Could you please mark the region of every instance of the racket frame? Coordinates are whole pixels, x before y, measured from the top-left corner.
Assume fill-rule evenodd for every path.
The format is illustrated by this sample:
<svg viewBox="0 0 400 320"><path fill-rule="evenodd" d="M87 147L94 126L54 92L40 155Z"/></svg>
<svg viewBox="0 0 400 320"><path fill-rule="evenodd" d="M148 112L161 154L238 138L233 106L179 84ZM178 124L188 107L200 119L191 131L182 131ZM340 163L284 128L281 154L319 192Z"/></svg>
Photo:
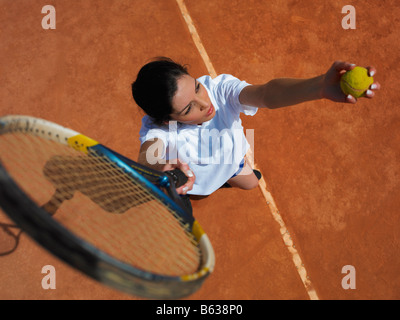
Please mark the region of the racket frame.
<svg viewBox="0 0 400 320"><path fill-rule="evenodd" d="M185 297L197 291L213 270L215 263L215 254L210 241L198 222L179 205L165 194L156 184L173 189L171 179L168 175L143 166L98 143L98 142L75 131L49 121L24 115L8 115L0 118L0 135L9 132L21 131L64 144L83 152L92 150L105 156L143 184L166 205L173 209L185 222L186 226L196 239L201 252L201 265L198 271L194 273L177 277L161 275L142 270L116 259L89 243L81 239L51 217L47 211L37 205L18 185L0 162L0 206L11 219L34 240L53 254L68 264L100 282L128 293L154 299L175 299ZM154 177L154 181L150 181L144 177Z"/></svg>

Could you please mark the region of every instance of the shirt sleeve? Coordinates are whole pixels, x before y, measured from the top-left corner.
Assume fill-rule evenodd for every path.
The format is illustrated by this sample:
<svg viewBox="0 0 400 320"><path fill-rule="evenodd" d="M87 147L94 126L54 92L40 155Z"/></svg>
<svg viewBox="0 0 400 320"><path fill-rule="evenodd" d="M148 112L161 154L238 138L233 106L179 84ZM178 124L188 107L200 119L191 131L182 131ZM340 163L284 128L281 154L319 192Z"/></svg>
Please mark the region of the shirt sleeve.
<svg viewBox="0 0 400 320"><path fill-rule="evenodd" d="M139 137L141 145L145 142L151 140L157 139L161 139L163 142L164 146L163 155L165 155L165 152L168 145L168 129L167 129L154 125L150 117L146 115L142 119L142 125L139 133Z"/></svg>
<svg viewBox="0 0 400 320"><path fill-rule="evenodd" d="M251 85L245 81L240 80L232 75L222 75L216 78L216 79L220 77L219 82L219 90L221 90L220 94L222 93L226 98L228 104L238 113L243 113L251 116L255 115L258 109L257 107L249 106L241 104L239 100L239 96L244 87Z"/></svg>

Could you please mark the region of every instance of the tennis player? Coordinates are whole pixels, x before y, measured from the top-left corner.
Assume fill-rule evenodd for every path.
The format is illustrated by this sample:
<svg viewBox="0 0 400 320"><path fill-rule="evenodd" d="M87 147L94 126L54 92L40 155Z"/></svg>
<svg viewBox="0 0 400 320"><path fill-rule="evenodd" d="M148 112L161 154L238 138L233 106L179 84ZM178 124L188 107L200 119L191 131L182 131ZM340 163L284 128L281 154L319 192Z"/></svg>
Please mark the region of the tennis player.
<svg viewBox="0 0 400 320"><path fill-rule="evenodd" d="M222 187L235 187L243 189L252 189L258 185L259 173L252 169L245 156L250 146L244 134L240 114L254 116L259 108L276 109L318 99L328 99L332 101L344 103L357 103L354 97L343 94L339 85L341 73L353 69L355 65L346 62L336 61L326 73L309 79L300 79L284 78L274 79L262 85L252 85L231 75L223 74L213 78L206 76L195 79L188 72L186 67L175 62L168 58L158 58L142 67L132 85L133 98L146 114L143 118L140 133L141 145L138 162L158 170L163 171L179 168L188 176L188 182L177 190L179 194L207 196ZM365 95L371 99L380 87L379 83L373 83ZM376 73L376 68L368 67L371 77Z"/></svg>

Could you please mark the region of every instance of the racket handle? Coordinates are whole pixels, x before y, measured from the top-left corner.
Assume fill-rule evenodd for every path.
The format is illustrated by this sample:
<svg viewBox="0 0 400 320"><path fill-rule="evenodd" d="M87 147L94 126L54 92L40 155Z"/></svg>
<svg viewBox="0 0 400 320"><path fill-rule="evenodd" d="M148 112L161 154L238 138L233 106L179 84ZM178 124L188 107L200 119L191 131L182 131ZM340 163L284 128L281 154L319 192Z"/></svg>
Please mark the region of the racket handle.
<svg viewBox="0 0 400 320"><path fill-rule="evenodd" d="M175 185L175 188L178 188L186 183L188 179L186 175L179 169L173 169L175 170L166 171L165 173L171 177Z"/></svg>

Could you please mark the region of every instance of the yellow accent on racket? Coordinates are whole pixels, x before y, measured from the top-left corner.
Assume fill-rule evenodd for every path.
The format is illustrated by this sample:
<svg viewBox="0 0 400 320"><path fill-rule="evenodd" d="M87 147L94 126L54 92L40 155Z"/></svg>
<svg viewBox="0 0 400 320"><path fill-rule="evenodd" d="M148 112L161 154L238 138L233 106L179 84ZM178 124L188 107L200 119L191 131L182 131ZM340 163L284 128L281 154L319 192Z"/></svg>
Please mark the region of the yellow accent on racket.
<svg viewBox="0 0 400 320"><path fill-rule="evenodd" d="M198 241L200 241L200 239L205 232L204 231L200 225L197 221L194 221L192 229L192 233L193 233L197 240Z"/></svg>
<svg viewBox="0 0 400 320"><path fill-rule="evenodd" d="M87 148L90 147L100 144L98 142L81 134L73 136L69 138L68 139L68 144L73 148L79 151L83 152L87 154L88 153Z"/></svg>

